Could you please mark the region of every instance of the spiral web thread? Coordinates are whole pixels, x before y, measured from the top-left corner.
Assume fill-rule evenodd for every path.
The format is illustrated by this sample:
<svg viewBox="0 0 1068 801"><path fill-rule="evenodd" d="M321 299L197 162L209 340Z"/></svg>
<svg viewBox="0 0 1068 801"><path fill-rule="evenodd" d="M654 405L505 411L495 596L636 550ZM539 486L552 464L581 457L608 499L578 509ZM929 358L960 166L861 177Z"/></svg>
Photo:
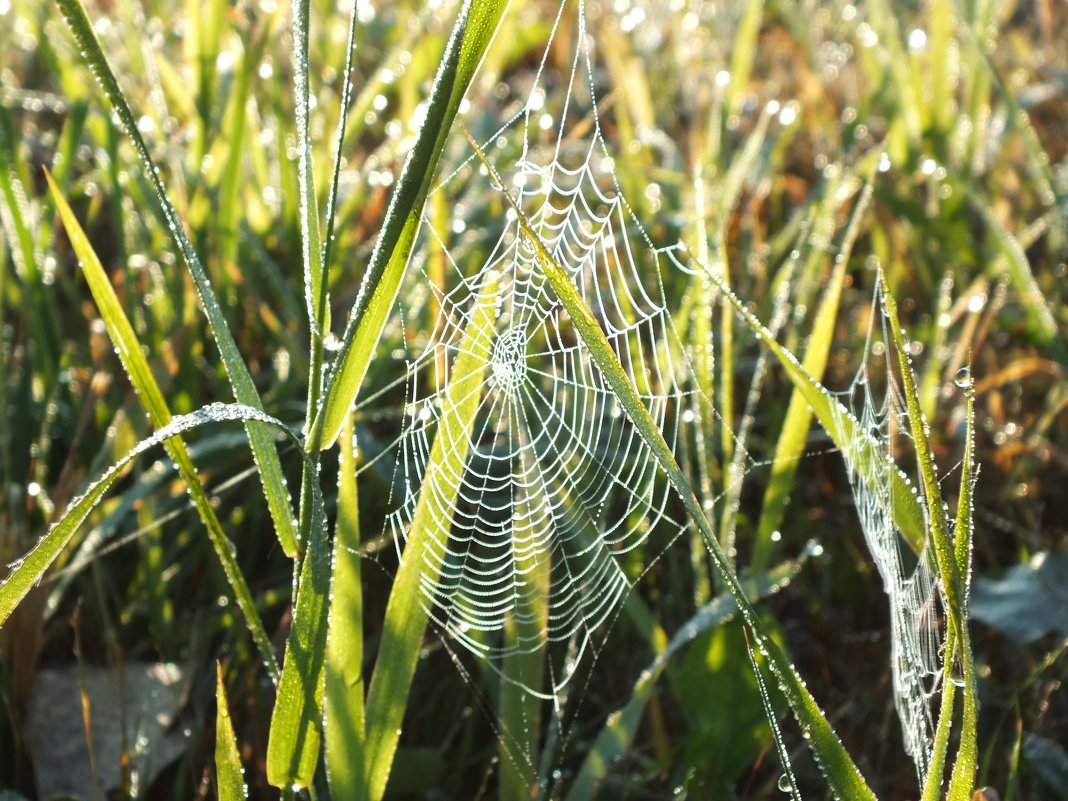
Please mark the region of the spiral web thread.
<svg viewBox="0 0 1068 801"><path fill-rule="evenodd" d="M891 482L897 467L894 442L899 437L908 437L909 425L903 396L896 380L886 316L882 312L881 290L876 289L863 360L849 388L838 396L851 411L857 431L843 451L855 504L869 552L879 572L889 602L893 693L906 751L915 763L921 787L925 782L930 765L934 724L931 704L943 678L940 653L944 639L940 622L943 612L940 581L933 571L934 559L929 541L918 557L910 551L893 520Z"/></svg>
<svg viewBox="0 0 1068 801"><path fill-rule="evenodd" d="M426 569L421 582L425 606L439 628L474 653L491 659L533 652L548 644L565 644L566 661L557 669L550 664L554 694L566 683L597 630L616 614L632 583L620 562L655 531L674 539L685 525L672 517L672 495L646 445L627 418L553 292L513 213L487 256L466 271L443 245L441 233L426 225L448 260L453 287L446 291L429 281L424 262L414 276L431 291L439 312L435 329L408 365L404 418L388 525L400 549L406 539L421 492L432 492L431 548L444 557L442 570ZM595 315L665 438L674 445L680 435L680 413L692 405L686 367L664 300L657 254L619 190L596 107L589 39L580 2L575 51L566 85L552 88L565 98L556 118L548 116L544 57L524 106L487 144L504 145L509 124L522 128L522 152L499 171L513 180L511 193L557 261L564 266ZM479 400L463 469L424 483L432 447L446 412L463 401L450 396L449 372L478 314L491 307L492 330L481 334L489 364L476 391ZM476 193L489 193L489 181L468 162L444 182L473 173ZM552 31L558 32L566 1Z"/></svg>

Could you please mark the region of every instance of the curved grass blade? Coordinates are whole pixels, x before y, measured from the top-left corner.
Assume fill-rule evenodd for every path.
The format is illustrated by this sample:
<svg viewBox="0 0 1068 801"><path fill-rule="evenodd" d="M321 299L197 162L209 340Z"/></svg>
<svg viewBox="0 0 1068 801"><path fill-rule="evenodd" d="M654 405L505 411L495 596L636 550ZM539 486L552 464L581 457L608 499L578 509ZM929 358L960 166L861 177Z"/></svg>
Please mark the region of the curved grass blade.
<svg viewBox="0 0 1068 801"><path fill-rule="evenodd" d="M811 423L813 412L802 391L796 386L791 395L772 462L758 525L752 563L755 569L760 569L766 564L772 533L781 523L790 491ZM856 205L817 312L801 366L810 376L817 377L822 376L829 357L848 260L859 229L872 195L872 186L870 182L864 187Z"/></svg>
<svg viewBox="0 0 1068 801"><path fill-rule="evenodd" d="M279 429L298 449L301 444L299 438L282 422L260 410L241 404L217 404L211 404L191 413L173 417L168 424L140 442L120 460L115 463L80 496L73 501L63 515L25 556L14 563L11 571L0 586L0 626L6 621L17 604L41 578L48 568L73 537L77 530L128 466L145 451L170 439L205 424L232 421L254 421ZM322 511L321 494L315 501Z"/></svg>
<svg viewBox="0 0 1068 801"><path fill-rule="evenodd" d="M46 170L45 174L55 203L73 249L78 258L95 302L124 369L156 429L162 429L172 421L172 414L150 367L132 326L92 246L52 177ZM205 526L212 544L234 593L240 610L273 680L277 683L280 674L269 639L243 575L233 555L232 547L200 480L184 443L179 437L164 443L190 493L192 502Z"/></svg>
<svg viewBox="0 0 1068 801"><path fill-rule="evenodd" d="M139 157L173 238L191 275L237 402L262 411L263 405L248 368L241 356L210 282L169 196L137 125L137 121L105 56L84 8L79 0L56 0L79 48L106 96ZM296 556L299 551L295 519L276 448L269 429L250 418L247 429L255 460L259 469L265 497L282 548L289 557Z"/></svg>
<svg viewBox="0 0 1068 801"><path fill-rule="evenodd" d="M821 425L843 453L849 452L846 445L868 435L861 430L851 413L820 384L789 351L776 341L771 333L730 289L714 271L706 267L705 272L757 338L770 349L785 369L794 386L799 389ZM915 553L921 553L926 539L926 525L923 507L901 469L893 469L891 473L892 510L895 524Z"/></svg>
<svg viewBox="0 0 1068 801"><path fill-rule="evenodd" d="M216 701L217 705L215 758L217 789L219 801L242 801L247 798L247 787L244 781L244 776L227 700L221 664L217 663Z"/></svg>
<svg viewBox="0 0 1068 801"><path fill-rule="evenodd" d="M309 450L314 452L334 441L356 396L389 314L393 307L421 220L422 209L429 190L441 151L464 94L482 60L508 4L491 0L464 0L436 76L425 119L412 150L405 162L389 205L383 227L349 317L338 357L329 370L324 404L311 428Z"/></svg>
<svg viewBox="0 0 1068 801"><path fill-rule="evenodd" d="M575 328L622 408L680 498L703 539L723 586L734 598L758 649L765 655L782 691L807 737L807 741L834 793L841 798L875 801L875 796L788 658L770 636L749 600L700 503L666 441L618 359L602 328L564 268L556 262L525 215L508 193L502 180L475 142L471 140L472 146L516 216L521 230L531 245L550 285L571 318Z"/></svg>
<svg viewBox="0 0 1068 801"><path fill-rule="evenodd" d="M440 571L445 555L440 548L432 547L435 530L448 530L459 487L448 477L463 474L470 447L470 433L481 398L481 388L491 352L494 307L498 297L496 277L489 274L479 293L476 305L455 359L441 417L428 460L427 468L387 607L382 640L366 702L366 752L367 800L378 801L383 796L395 753L407 698L428 619L420 581L432 581Z"/></svg>

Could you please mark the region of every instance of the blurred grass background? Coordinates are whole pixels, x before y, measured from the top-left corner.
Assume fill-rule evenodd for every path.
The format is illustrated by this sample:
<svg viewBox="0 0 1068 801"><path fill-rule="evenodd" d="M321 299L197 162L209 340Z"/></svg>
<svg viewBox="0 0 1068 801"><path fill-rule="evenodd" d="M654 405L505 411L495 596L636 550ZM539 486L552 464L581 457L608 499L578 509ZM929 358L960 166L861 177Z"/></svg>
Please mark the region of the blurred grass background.
<svg viewBox="0 0 1068 801"><path fill-rule="evenodd" d="M1068 7L1052 0L709 3L618 1L588 4L605 131L623 190L656 244L699 243L703 223L720 237L732 287L766 321L774 314L776 277L787 259L800 259L780 340L801 355L856 197L848 182L872 174L873 198L849 257L824 384L846 388L861 356L878 261L899 298L943 475L951 475L962 450L963 406L951 378L970 359L978 397L975 573L994 578L1037 554L1064 549L1068 523L1068 398L1065 288L1068 284ZM0 561L10 562L27 550L83 486L151 430L110 346L49 198L41 167L48 167L74 207L122 298L175 414L231 397L229 387L146 181L53 6L40 0L0 0L0 353ZM99 0L86 5L210 276L269 412L296 425L302 418L306 364L288 6L274 2ZM263 764L272 693L177 475L168 463L146 460L121 481L58 567L0 631L0 785L35 797L25 721L35 670L55 666L174 661L187 670L179 723L188 747L151 785L124 789L130 797L211 797L216 658L224 660L233 719L254 795L267 797ZM885 595L864 550L840 456L814 431L774 538L761 525L770 466L747 469L734 520L742 570L754 559L781 561L815 537L825 552L768 603L794 656L856 760L883 798L914 792L891 704ZM681 786L693 797L778 798L770 735L736 625L702 634L661 681L627 757L611 766L598 798L664 798ZM346 136L331 280L335 313L350 307L452 19L451 3L360 3L354 103ZM981 777L1005 798L1064 797L1068 733L1064 628L1026 644L980 622L974 637L982 678ZM495 797L497 738L487 701L496 676L427 639L390 788L391 798ZM269 630L284 639L291 568L272 535L242 433L229 431L196 437L192 448ZM606 715L626 701L635 677L651 660L642 634L623 616L567 713L562 741L544 766L548 785L565 791ZM515 0L460 117L477 138L490 135L510 102L522 102L547 38L555 3ZM345 10L314 1L311 70L319 186L327 186L345 51ZM637 588L667 632L676 630L708 593L702 562L680 547L666 553ZM717 343L716 396L731 431L738 429L758 348L720 312L707 308ZM772 368L755 409L747 447L756 463L774 462L790 395L789 381ZM464 205L462 257L477 260L493 240L502 206L488 193ZM373 649L393 568L364 570L366 638ZM361 483L363 537L379 550L385 495L371 470ZM360 443L388 441L400 418L386 399L357 417ZM419 339L408 320L372 365L368 386L384 386L404 368L391 354ZM451 232L448 188L432 197L426 214ZM549 65L566 71L573 26L565 22ZM444 170L469 157L468 144L455 135L446 149ZM689 279L668 274L667 297L681 298ZM298 484L299 459L282 451L291 487ZM717 481L730 461L727 437L715 456ZM701 304L680 309L680 326L702 315ZM1056 617L1057 595L1030 599Z"/></svg>

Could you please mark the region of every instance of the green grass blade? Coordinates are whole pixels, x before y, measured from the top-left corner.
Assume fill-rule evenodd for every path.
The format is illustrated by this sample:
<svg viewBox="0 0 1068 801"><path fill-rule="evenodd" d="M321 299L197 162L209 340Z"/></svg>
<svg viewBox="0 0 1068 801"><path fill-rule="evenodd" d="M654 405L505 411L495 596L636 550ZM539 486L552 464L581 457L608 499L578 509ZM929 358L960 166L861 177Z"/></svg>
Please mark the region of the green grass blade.
<svg viewBox="0 0 1068 801"><path fill-rule="evenodd" d="M755 59L764 6L763 0L747 0L736 32L732 42L730 64L730 81L725 102L728 113L736 113L740 98L745 93Z"/></svg>
<svg viewBox="0 0 1068 801"><path fill-rule="evenodd" d="M909 426L916 454L931 539L948 606L949 625L959 628L962 623L962 587L938 484L937 469L934 462L924 416L920 410L918 394L908 355L909 351L899 319L896 302L880 274L882 302L888 319L888 324L897 352L899 372L906 405ZM947 661L953 655L947 654Z"/></svg>
<svg viewBox="0 0 1068 801"><path fill-rule="evenodd" d="M356 46L356 25L358 17L358 5L354 3L350 16L346 49L346 59L342 75L342 87L339 102L340 108L334 156L334 167L327 202L322 261L324 273L328 281L331 259L338 192L342 164L347 123L350 109L352 90L352 76Z"/></svg>
<svg viewBox="0 0 1068 801"><path fill-rule="evenodd" d="M308 396L307 423L314 416L321 388L323 352L323 338L329 327L329 300L323 275L322 246L309 125L310 108L309 15L310 0L299 0L293 4L293 62L298 161L299 207L306 308L310 331L310 362Z"/></svg>
<svg viewBox="0 0 1068 801"><path fill-rule="evenodd" d="M367 800L378 801L383 796L397 745L406 702L428 619L420 581L433 581L442 567L445 552L432 544L434 536L451 528L451 512L460 489L454 477L464 473L470 446L470 433L481 398L480 390L491 352L494 305L499 298L496 277L489 273L482 287L452 370L441 417L428 460L427 468L387 607L382 640L366 701L366 750Z"/></svg>
<svg viewBox="0 0 1068 801"><path fill-rule="evenodd" d="M711 269L706 268L706 273L757 338L769 348L785 369L794 386L800 390L822 426L843 453L852 452L847 446L865 435L850 412L821 385L801 364L796 357L775 340L771 333ZM916 554L922 551L926 537L926 526L923 507L904 474L898 468L891 472L891 497L894 522ZM853 449L862 455L869 449ZM864 475L866 471L858 469L859 474Z"/></svg>
<svg viewBox="0 0 1068 801"><path fill-rule="evenodd" d="M974 669L969 669L970 654L964 653L965 662L962 666L962 675L942 682L942 700L932 753L931 767L923 792L922 801L936 801L941 795L949 741L954 721L954 706L957 690L956 681L964 680L964 708L961 720L961 733L957 760L953 770L949 794L950 798L967 798L974 780L977 758L977 695L974 684ZM962 461L961 488L954 530L954 553L958 570L964 581L964 599L966 604L970 585L970 562L972 542L972 502L975 477L974 461L974 392L969 372L964 390L967 406L965 452ZM947 655L957 652L957 636L955 628L948 628L945 647Z"/></svg>
<svg viewBox="0 0 1068 801"><path fill-rule="evenodd" d="M957 381L966 383L964 390L967 405L965 451L963 458L960 491L953 540L954 552L958 573L961 578L964 625L962 629L961 667L963 676L951 676L950 687L957 680L963 679L963 705L960 742L950 782L948 797L951 801L966 801L970 798L978 768L978 693L974 663L967 626L968 604L970 589L970 573L973 536L972 511L974 485L977 477L974 463L975 395L970 373L965 377L958 377ZM947 638L946 654L953 653Z"/></svg>
<svg viewBox="0 0 1068 801"><path fill-rule="evenodd" d="M263 405L248 368L241 356L210 282L169 196L137 125L137 121L105 56L84 8L79 0L56 0L80 50L104 92L140 159L171 234L191 275L238 403L262 410ZM264 493L279 540L286 555L294 556L299 552L295 520L277 452L269 428L259 425L250 418L247 430L263 485Z"/></svg>
<svg viewBox="0 0 1068 801"><path fill-rule="evenodd" d="M242 801L247 798L247 787L244 781L244 774L228 705L223 677L222 666L217 663L216 701L217 705L216 728L215 760L218 801Z"/></svg>
<svg viewBox="0 0 1068 801"><path fill-rule="evenodd" d="M267 776L272 785L284 788L310 787L314 778L320 750L327 634L328 630L331 557L325 529L325 517L318 482L310 483L311 532L307 539L308 547L301 566L291 632L287 639L281 679L271 721L267 755ZM307 459L304 468L314 473L316 467Z"/></svg>
<svg viewBox="0 0 1068 801"><path fill-rule="evenodd" d="M756 535L752 565L753 569L760 570L766 565L774 531L781 523L790 491L806 441L812 418L812 409L801 390L796 386L792 393L777 444L765 493ZM848 260L859 229L860 220L865 216L872 193L871 183L865 186L856 205L817 312L801 367L810 375L816 378L822 377L829 357Z"/></svg>
<svg viewBox="0 0 1068 801"><path fill-rule="evenodd" d="M627 375L600 325L564 268L557 263L540 238L530 222L508 194L503 182L473 139L472 145L516 215L523 234L531 244L548 281L557 297L570 315L574 326L621 406L682 501L691 519L700 531L724 588L732 595L757 646L767 657L783 693L808 737L807 741L835 794L842 798L874 800L874 795L790 661L767 632L733 570L729 559L720 546L713 528L666 441Z"/></svg>
<svg viewBox="0 0 1068 801"><path fill-rule="evenodd" d="M324 733L326 770L332 797L340 799L358 799L364 781L362 773L364 746L363 622L358 491L356 477L357 460L355 450L353 417L350 413L342 433L338 482L338 513L334 541L334 564L326 658Z"/></svg>
<svg viewBox="0 0 1068 801"><path fill-rule="evenodd" d="M971 204L981 216L987 228L999 245L1008 263L1011 282L1018 293L1033 334L1038 341L1045 345L1058 344L1058 329L1056 321L1043 293L1038 284L1025 252L1019 241L1000 221L991 207L976 192L969 192L968 197Z"/></svg>
<svg viewBox="0 0 1068 801"><path fill-rule="evenodd" d="M964 712L962 718L962 739L950 784L949 801L966 801L971 797L977 766L976 724L977 712L975 674L967 625L967 603L964 574L958 562L958 553L950 534L939 486L938 477L912 371L895 301L880 273L883 302L898 358L899 368L910 428L919 467L930 528L930 534L947 607L947 641L944 660L944 670L950 680L962 682ZM962 501L970 505L971 490L962 487ZM971 481L971 467L964 469L962 474L967 481ZM970 554L969 532L963 535L964 544ZM971 459L970 446L966 446L966 459ZM974 412L969 397L969 413ZM964 522L970 523L970 511ZM969 418L969 437L972 423Z"/></svg>
<svg viewBox="0 0 1068 801"><path fill-rule="evenodd" d="M349 317L339 354L330 371L324 405L311 429L309 449L316 450L336 440L348 409L354 401L387 319L393 307L421 220L421 213L441 151L466 89L483 57L508 4L490 0L465 0L458 17L436 76L425 119L412 150L403 167L387 211L386 219Z"/></svg>
<svg viewBox="0 0 1068 801"><path fill-rule="evenodd" d="M746 651L759 688L759 693L766 717L771 727L774 745L784 771L778 781L778 788L789 793L792 801L801 801L801 795L797 785L797 781L781 730L778 724L778 718L771 699L764 677L763 671L747 635L746 640ZM782 787L784 778L788 787Z"/></svg>
<svg viewBox="0 0 1068 801"><path fill-rule="evenodd" d="M46 177L56 206L73 249L78 258L92 294L124 369L156 429L162 429L172 421L172 414L149 365L136 334L90 242L53 179L46 171ZM182 440L177 438L164 444L190 492L191 500L206 528L215 551L232 588L240 610L274 681L278 680L280 674L270 642L246 582L233 554L233 550Z"/></svg>
<svg viewBox="0 0 1068 801"><path fill-rule="evenodd" d="M23 161L19 156L11 121L6 109L0 106L0 229L6 233L16 273L24 284L29 300L33 303L34 313L29 315L29 324L34 335L36 351L43 367L37 374L47 382L45 392L49 393L57 370L60 353L60 331L56 315L56 302L48 292L40 268L41 254L35 245L31 206L26 196L19 166Z"/></svg>
<svg viewBox="0 0 1068 801"><path fill-rule="evenodd" d="M80 496L71 503L61 517L26 555L16 562L0 587L0 626L6 621L17 604L41 578L106 493L135 459L149 449L183 433L206 424L233 421L255 421L277 428L296 446L300 446L300 439L280 421L257 409L240 404L215 403L186 415L175 416L168 424L149 437L141 441L119 461L115 463Z"/></svg>
<svg viewBox="0 0 1068 801"><path fill-rule="evenodd" d="M516 507L513 512L513 556L517 583L515 606L507 615L504 632L505 648L519 647L503 656L498 721L502 733L500 755L499 801L529 801L536 786L542 699L536 694L542 691L548 632L548 607L551 555L539 542L548 541L544 532L530 524L537 516L537 510L551 502L539 492L538 484L532 483L516 493ZM536 474L537 468L524 443L522 449L523 475Z"/></svg>

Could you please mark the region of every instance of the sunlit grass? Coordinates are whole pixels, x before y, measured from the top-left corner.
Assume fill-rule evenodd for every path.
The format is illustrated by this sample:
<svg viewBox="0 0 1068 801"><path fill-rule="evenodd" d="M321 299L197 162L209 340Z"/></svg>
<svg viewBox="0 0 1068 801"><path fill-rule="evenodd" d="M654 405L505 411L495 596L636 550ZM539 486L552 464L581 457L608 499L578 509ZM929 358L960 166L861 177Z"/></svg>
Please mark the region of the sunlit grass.
<svg viewBox="0 0 1068 801"><path fill-rule="evenodd" d="M692 356L695 379L717 410L664 469L687 502L692 528L667 551L639 550L624 568L638 584L585 676L557 703L533 701L508 680L543 682L539 655L491 669L428 632L413 559L398 567L383 524L392 481L386 464L361 465L399 435L403 354L427 341L437 308L398 323L392 301L413 282L410 258L444 282L443 247L464 265L484 262L507 205L488 175L428 192L472 153L453 116L483 142L528 89L557 9L552 2L513 3L476 74L500 8L474 2L471 28L455 27L457 4L356 6L350 52L347 6L207 3L87 4L61 0L72 27L41 0L0 0L0 354L0 558L14 563L60 520L49 540L6 579L0 599L0 785L31 794L25 708L36 666L74 662L68 623L79 608L81 659L114 667L131 658L181 662L203 677L190 685L188 753L141 795L186 797L218 764L227 797L239 797L239 766L254 798L276 785L316 785L341 797L586 797L590 796L782 797L780 761L750 668L772 670L802 726L782 725L802 794L825 794L828 783L803 754L807 729L839 795L894 798L919 793L887 707L885 601L864 550L837 449L852 435L818 385L850 386L880 279L909 337L889 346L900 356L912 443L898 456L893 515L915 550L930 536L949 587L947 661L964 686L945 685L943 723L957 704L959 730L939 727L934 751L955 799L988 782L1008 796L1041 793L1036 767L1018 760L1024 730L1063 742L1064 703L1037 704L1065 669L1038 646L1004 657L985 630L965 624L969 571L989 573L1063 542L1066 416L1065 286L1068 239L1065 55L1054 37L1065 11L1022 4L758 3L588 9L604 127L622 190L657 246L684 242L693 270L664 273L676 329ZM707 710L686 676L741 665L737 692L753 704ZM462 471L465 408L441 425L431 470ZM141 441L177 418L181 435L93 485ZM257 454L196 409L238 400L215 417L246 421ZM751 666L735 623L720 628L739 603L761 657ZM482 368L472 359L452 366L456 393ZM614 392L633 420L641 418L623 374ZM415 235L424 212L442 237L440 248ZM116 78L102 88L87 66L106 58ZM968 504L973 456L982 466L974 504ZM547 69L567 70L566 46L556 46ZM345 64L351 54L353 85L345 120ZM968 365L974 398L952 381ZM298 435L276 438L265 414ZM558 36L565 44L576 28L566 13ZM608 377L614 356L607 346L597 362ZM325 765L318 764L325 703ZM972 693L983 676L981 717ZM975 560L964 547L975 524Z"/></svg>

